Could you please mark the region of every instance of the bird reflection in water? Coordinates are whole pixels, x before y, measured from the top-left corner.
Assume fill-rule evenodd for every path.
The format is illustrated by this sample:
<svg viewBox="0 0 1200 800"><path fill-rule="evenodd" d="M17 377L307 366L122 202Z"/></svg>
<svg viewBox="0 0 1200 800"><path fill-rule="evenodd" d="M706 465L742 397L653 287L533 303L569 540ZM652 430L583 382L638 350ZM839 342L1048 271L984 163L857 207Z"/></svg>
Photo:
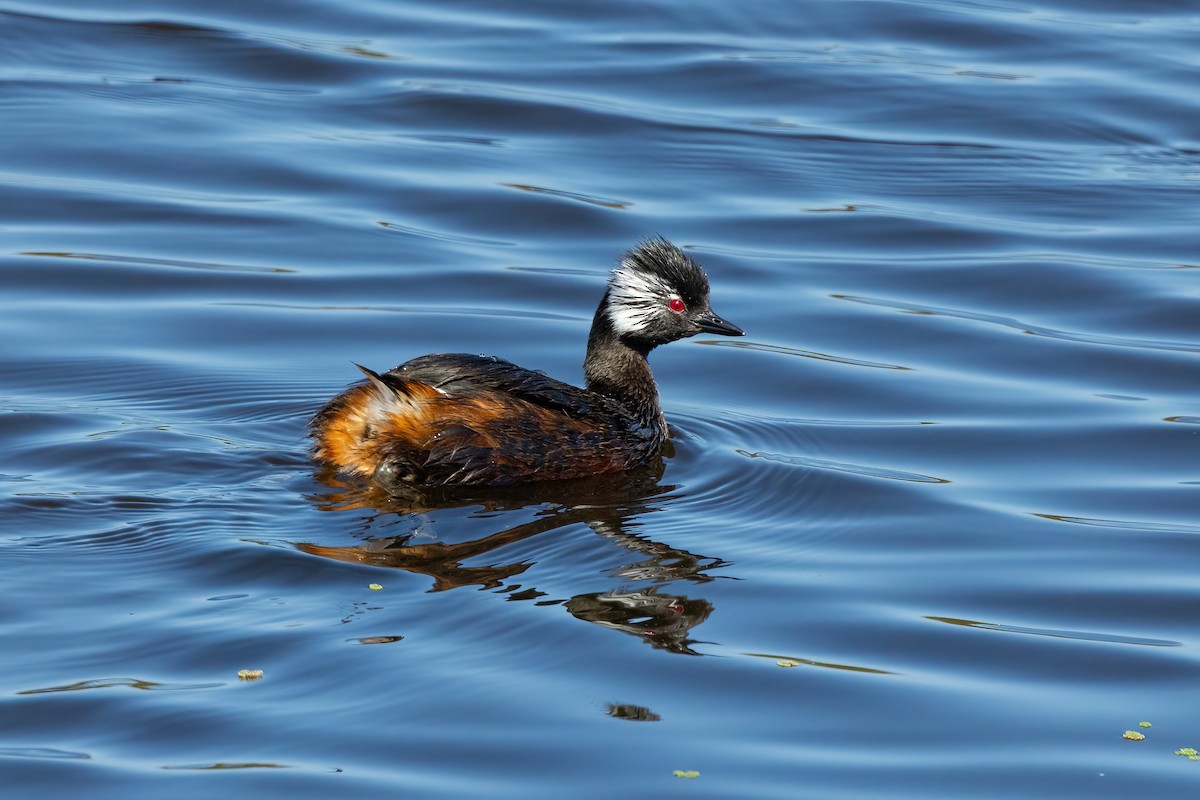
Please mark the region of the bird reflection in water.
<svg viewBox="0 0 1200 800"><path fill-rule="evenodd" d="M668 593L665 587L680 580L702 585L717 578L708 572L728 565L723 560L691 553L629 532L637 517L663 509L677 487L660 483L664 466L661 459L625 474L487 490L392 493L377 485L350 483L325 470L316 476L328 490L312 498L323 511L370 511L372 522L385 515L418 520L440 509L475 508L473 524L502 519L505 511L536 508L536 518L463 542L422 541L416 529L397 536L369 539L355 546L330 546L313 543L296 543L302 552L339 561L399 569L431 577L433 592L468 586L498 590L513 600L547 598L547 592L508 583L534 565L528 561L465 566L464 561L479 559L498 550L571 525L585 524L596 534L624 548L639 558L610 572L622 582L608 591L577 594L566 600L538 600L539 605L563 605L575 618L639 637L653 647L675 653L697 655L689 632L709 617L713 608L709 600ZM643 587L627 588L634 581Z"/></svg>

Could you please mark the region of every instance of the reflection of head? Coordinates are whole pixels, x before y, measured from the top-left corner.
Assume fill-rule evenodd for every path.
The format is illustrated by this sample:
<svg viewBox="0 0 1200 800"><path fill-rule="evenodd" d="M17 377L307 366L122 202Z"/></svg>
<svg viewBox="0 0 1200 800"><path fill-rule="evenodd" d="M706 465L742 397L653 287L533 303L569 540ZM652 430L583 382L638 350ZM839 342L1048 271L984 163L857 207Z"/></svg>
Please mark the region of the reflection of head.
<svg viewBox="0 0 1200 800"><path fill-rule="evenodd" d="M566 602L566 609L576 618L638 636L655 648L681 654L700 655L689 647L695 641L688 638L689 630L707 619L713 608L708 601L701 599L692 600L682 596L659 594L655 588L642 591L617 591L578 595Z"/></svg>

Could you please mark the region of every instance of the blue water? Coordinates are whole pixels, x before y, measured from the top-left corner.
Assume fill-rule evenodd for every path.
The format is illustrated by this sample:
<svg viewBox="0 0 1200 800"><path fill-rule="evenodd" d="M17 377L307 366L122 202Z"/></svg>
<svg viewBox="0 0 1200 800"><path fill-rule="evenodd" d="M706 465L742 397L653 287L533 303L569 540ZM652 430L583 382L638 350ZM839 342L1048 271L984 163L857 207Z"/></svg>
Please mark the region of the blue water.
<svg viewBox="0 0 1200 800"><path fill-rule="evenodd" d="M148 2L0 2L0 566L4 645L0 684L0 780L5 798L416 797L420 798L1195 798L1200 767L1174 751L1200 745L1195 703L1200 665L1200 110L1196 102L1200 8L1188 1L682 3ZM651 357L674 435L663 465L582 489L538 488L499 500L420 509L316 472L307 455L306 418L358 375L351 360L382 370L425 352L487 352L577 383L588 326L608 270L625 247L653 233L671 237L709 270L715 307L749 335L675 343Z"/></svg>

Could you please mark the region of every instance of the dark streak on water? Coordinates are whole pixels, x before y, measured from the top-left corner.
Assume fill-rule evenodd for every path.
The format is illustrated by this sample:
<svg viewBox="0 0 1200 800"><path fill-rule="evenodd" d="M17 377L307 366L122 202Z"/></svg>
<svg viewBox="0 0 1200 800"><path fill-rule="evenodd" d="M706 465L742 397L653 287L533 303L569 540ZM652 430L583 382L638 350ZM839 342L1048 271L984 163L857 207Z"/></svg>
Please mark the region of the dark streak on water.
<svg viewBox="0 0 1200 800"><path fill-rule="evenodd" d="M1190 1L973 3L944 0L645 4L197 3L37 4L0 1L0 470L5 652L0 691L0 774L5 797L433 797L1194 798L1200 767L1172 753L1200 743L1196 709L1200 537L1199 117L1195 100L1200 11ZM655 232L671 236L710 268L716 306L750 333L746 340L676 344L653 357L674 434L664 465L623 477L423 507L316 475L305 453L304 420L355 375L351 360L381 369L427 351L487 351L574 381L604 273L622 246ZM1120 738L1146 719L1145 742Z"/></svg>

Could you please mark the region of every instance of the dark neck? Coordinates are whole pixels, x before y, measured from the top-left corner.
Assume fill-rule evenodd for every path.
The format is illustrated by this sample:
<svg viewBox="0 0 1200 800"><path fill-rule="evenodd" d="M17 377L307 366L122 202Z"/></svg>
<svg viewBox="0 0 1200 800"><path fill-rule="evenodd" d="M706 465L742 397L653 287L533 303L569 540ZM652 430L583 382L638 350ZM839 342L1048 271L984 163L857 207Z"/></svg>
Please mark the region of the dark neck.
<svg viewBox="0 0 1200 800"><path fill-rule="evenodd" d="M595 314L589 338L584 367L587 388L623 403L646 424L665 432L665 423L659 402L657 388L647 361L647 356L652 346L642 348L621 339L615 332L604 311L607 295Z"/></svg>

